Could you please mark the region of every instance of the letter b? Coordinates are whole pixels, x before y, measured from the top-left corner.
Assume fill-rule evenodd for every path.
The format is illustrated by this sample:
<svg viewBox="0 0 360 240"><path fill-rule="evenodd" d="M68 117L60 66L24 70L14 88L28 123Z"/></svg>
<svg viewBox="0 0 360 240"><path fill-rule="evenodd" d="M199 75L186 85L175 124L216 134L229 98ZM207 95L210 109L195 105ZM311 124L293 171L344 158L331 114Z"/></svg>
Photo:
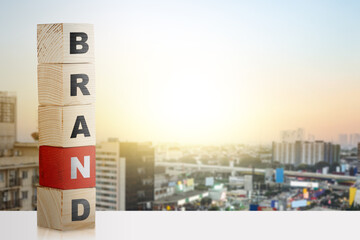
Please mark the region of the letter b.
<svg viewBox="0 0 360 240"><path fill-rule="evenodd" d="M85 42L88 40L88 36L86 33L82 32L70 32L70 54L83 54L87 52L89 48L89 45ZM77 46L81 46L81 49L77 48ZM80 41L79 39L80 37Z"/></svg>

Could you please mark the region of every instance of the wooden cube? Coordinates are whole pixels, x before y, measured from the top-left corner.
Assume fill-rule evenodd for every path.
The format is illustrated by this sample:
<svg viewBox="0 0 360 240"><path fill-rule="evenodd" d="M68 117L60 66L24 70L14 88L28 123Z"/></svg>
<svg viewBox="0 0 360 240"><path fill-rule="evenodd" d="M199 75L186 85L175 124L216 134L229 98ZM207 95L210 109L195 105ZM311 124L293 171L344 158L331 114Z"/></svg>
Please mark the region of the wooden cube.
<svg viewBox="0 0 360 240"><path fill-rule="evenodd" d="M39 126L39 146L69 147L90 146L96 144L95 129L95 106L91 104L89 105L63 106L64 107L56 106L39 106L38 112Z"/></svg>
<svg viewBox="0 0 360 240"><path fill-rule="evenodd" d="M87 228L95 228L96 188L87 188L71 190L63 190L54 188L38 187L37 190L37 220L38 226L60 230L71 230Z"/></svg>
<svg viewBox="0 0 360 240"><path fill-rule="evenodd" d="M38 64L38 87L39 105L57 105L61 106L68 105L73 105L90 104L95 103L95 79L94 64Z"/></svg>
<svg viewBox="0 0 360 240"><path fill-rule="evenodd" d="M56 23L58 24L37 24L37 37L38 63L94 63L94 32L92 24Z"/></svg>
<svg viewBox="0 0 360 240"><path fill-rule="evenodd" d="M44 146L40 146L39 151L39 184L42 186L63 189L74 189L95 187L96 176L95 167L96 169L95 152L95 146L76 147L66 148Z"/></svg>

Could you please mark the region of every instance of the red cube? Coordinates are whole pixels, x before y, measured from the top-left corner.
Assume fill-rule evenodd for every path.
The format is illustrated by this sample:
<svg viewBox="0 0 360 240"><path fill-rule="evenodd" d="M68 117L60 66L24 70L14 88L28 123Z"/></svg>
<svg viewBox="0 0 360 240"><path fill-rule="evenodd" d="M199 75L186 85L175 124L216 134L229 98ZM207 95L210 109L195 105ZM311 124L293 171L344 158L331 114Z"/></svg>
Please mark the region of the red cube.
<svg viewBox="0 0 360 240"><path fill-rule="evenodd" d="M96 177L95 166L96 162L95 157L95 146L73 147L67 148L44 146L40 146L39 153L39 184L43 186L61 189L69 189L88 188L95 187L96 181Z"/></svg>

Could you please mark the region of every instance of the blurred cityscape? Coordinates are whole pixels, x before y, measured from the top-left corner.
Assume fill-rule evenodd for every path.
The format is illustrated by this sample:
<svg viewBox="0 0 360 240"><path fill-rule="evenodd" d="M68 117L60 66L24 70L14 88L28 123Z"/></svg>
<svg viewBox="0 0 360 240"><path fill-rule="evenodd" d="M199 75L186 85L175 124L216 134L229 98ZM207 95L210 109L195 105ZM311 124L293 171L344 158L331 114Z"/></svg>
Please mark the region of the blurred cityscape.
<svg viewBox="0 0 360 240"><path fill-rule="evenodd" d="M299 210L359 210L360 194L357 190L360 185L359 163L360 133L340 134L336 142L329 142L317 139L311 134L306 134L303 128L291 130L281 131L272 143L259 145L231 144L213 146L197 145L185 145L174 143L153 144L149 142L122 142L115 138L109 138L108 141L98 143L96 147L96 202L97 210L167 210L171 211L206 210L294 211ZM36 210L37 195L36 190L39 181L38 166L38 132L31 133L34 142L17 142L16 137L17 125L22 123L17 118L17 99L14 93L0 92L0 210Z"/></svg>

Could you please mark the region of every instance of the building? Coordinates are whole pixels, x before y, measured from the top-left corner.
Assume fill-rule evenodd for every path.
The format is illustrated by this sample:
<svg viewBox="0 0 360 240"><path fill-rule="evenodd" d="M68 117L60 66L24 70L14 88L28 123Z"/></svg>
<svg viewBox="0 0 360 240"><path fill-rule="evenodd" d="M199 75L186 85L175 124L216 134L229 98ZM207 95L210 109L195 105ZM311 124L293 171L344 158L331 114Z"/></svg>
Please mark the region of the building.
<svg viewBox="0 0 360 240"><path fill-rule="evenodd" d="M317 163L318 162L324 161L325 157L324 152L325 143L322 141L316 141L312 142L306 141L300 143L301 151L302 151L300 157L301 161L299 162L301 163L309 165L313 165Z"/></svg>
<svg viewBox="0 0 360 240"><path fill-rule="evenodd" d="M281 131L280 136L280 141L283 142L290 142L301 141L305 140L305 131L303 128L299 128L294 130L289 130Z"/></svg>
<svg viewBox="0 0 360 240"><path fill-rule="evenodd" d="M288 164L297 165L302 164L313 165L319 162L324 161L330 164L334 163L339 161L340 157L340 145L333 144L329 142L327 143L323 141L298 141L294 142L272 142L272 162L277 161L284 164Z"/></svg>
<svg viewBox="0 0 360 240"><path fill-rule="evenodd" d="M16 98L15 94L11 94L7 92L0 92L0 156L11 156L12 152L13 146L16 140Z"/></svg>
<svg viewBox="0 0 360 240"><path fill-rule="evenodd" d="M355 134L350 134L349 140L349 144L351 147L355 147L356 148L358 143L360 142L360 134L358 133L353 133Z"/></svg>
<svg viewBox="0 0 360 240"><path fill-rule="evenodd" d="M220 205L224 205L223 204L226 200L226 198L227 188L222 185L224 184L219 184L217 185L216 185L208 191L208 196L213 200L211 201L221 202ZM247 191L251 191L252 189L252 180L251 183L251 190L245 190Z"/></svg>
<svg viewBox="0 0 360 240"><path fill-rule="evenodd" d="M318 162L325 161L326 161L326 159L325 150L326 146L330 146L330 147L334 144L330 143L326 143L322 141L315 141L314 144L314 156L312 164L314 164Z"/></svg>
<svg viewBox="0 0 360 240"><path fill-rule="evenodd" d="M154 198L154 149L150 143L120 142L116 139L111 139L107 142L103 142L96 147L96 181L97 195L96 204L98 210L144 210L151 209Z"/></svg>
<svg viewBox="0 0 360 240"><path fill-rule="evenodd" d="M11 157L4 157L0 158L0 210L36 210L36 188L38 185L38 181L39 177L38 172L38 157L30 156L15 156Z"/></svg>
<svg viewBox="0 0 360 240"><path fill-rule="evenodd" d="M175 194L175 187L178 181L176 176L170 176L165 173L165 169L161 169L164 171L158 172L155 171L154 182L154 201L158 200L162 198L169 197ZM159 167L158 167L154 169L159 169Z"/></svg>
<svg viewBox="0 0 360 240"><path fill-rule="evenodd" d="M125 158L125 189L126 198L125 200L126 210L143 210L150 209L153 207L151 205L154 200L154 150L151 143L142 143L120 142L120 157Z"/></svg>
<svg viewBox="0 0 360 240"><path fill-rule="evenodd" d="M341 149L340 145L336 144L329 143L325 143L324 150L324 161L330 164L337 163L340 161L340 153Z"/></svg>
<svg viewBox="0 0 360 240"><path fill-rule="evenodd" d="M166 174L161 174L157 173L155 179L155 193L153 207L154 210L181 210L179 209L188 210L194 210L194 206L195 202L199 202L204 197L209 196L209 192L204 190L195 190L195 183L193 178L190 178L179 180L179 178L175 176L170 176Z"/></svg>
<svg viewBox="0 0 360 240"><path fill-rule="evenodd" d="M97 210L125 210L125 160L120 158L120 151L119 142L115 141L110 141L108 142L104 142L96 146L96 206Z"/></svg>
<svg viewBox="0 0 360 240"><path fill-rule="evenodd" d="M16 124L17 120L16 111L16 104L17 100L15 94L6 92L0 92L0 210L36 210L36 189L39 180L38 169L38 142L28 143L20 143L16 142Z"/></svg>
<svg viewBox="0 0 360 240"><path fill-rule="evenodd" d="M273 162L276 161L286 164L296 164L296 150L295 146L296 144L292 142L284 142L280 143L274 142L272 144L273 153L272 154L272 160Z"/></svg>
<svg viewBox="0 0 360 240"><path fill-rule="evenodd" d="M177 161L183 157L183 152L180 145L178 144L158 144L155 148L155 162L166 161L172 160L176 160Z"/></svg>
<svg viewBox="0 0 360 240"><path fill-rule="evenodd" d="M14 149L13 151L15 156L29 156L38 157L39 155L39 153L38 142L15 142L14 145Z"/></svg>
<svg viewBox="0 0 360 240"><path fill-rule="evenodd" d="M339 143L341 147L346 148L348 148L348 135L346 134L339 134L338 137L338 143Z"/></svg>

